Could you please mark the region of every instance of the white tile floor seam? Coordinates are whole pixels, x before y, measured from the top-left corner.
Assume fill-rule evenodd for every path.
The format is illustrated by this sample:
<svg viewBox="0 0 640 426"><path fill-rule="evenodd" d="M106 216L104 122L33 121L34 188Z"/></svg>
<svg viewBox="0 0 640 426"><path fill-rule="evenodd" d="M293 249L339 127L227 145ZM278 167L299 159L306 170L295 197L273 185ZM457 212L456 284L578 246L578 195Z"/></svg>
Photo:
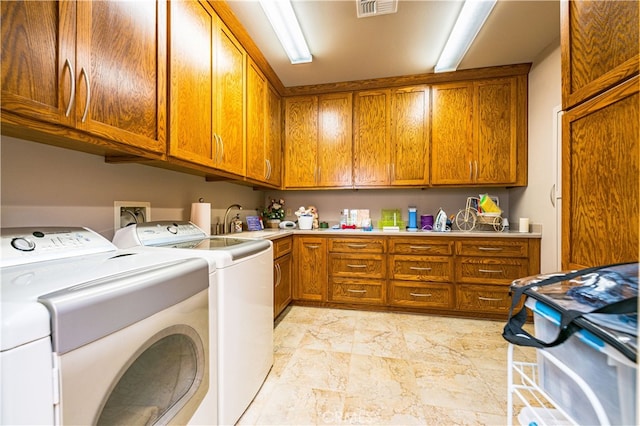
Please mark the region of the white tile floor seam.
<svg viewBox="0 0 640 426"><path fill-rule="evenodd" d="M238 425L349 425L353 424L384 425L450 425L455 424L506 425L507 399L507 342L500 336L505 322L410 314L345 310L291 306L279 317L274 330L275 359L273 368L257 396L239 421Z"/></svg>

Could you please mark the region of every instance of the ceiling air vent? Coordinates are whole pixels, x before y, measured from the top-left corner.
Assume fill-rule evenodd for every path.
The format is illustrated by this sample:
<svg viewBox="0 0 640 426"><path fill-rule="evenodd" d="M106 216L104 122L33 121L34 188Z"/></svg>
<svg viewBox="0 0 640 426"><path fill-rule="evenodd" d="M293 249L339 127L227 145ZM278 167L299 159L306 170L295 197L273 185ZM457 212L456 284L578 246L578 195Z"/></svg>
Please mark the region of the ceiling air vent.
<svg viewBox="0 0 640 426"><path fill-rule="evenodd" d="M380 15L393 13L397 13L397 0L356 0L357 4L357 17L360 18Z"/></svg>

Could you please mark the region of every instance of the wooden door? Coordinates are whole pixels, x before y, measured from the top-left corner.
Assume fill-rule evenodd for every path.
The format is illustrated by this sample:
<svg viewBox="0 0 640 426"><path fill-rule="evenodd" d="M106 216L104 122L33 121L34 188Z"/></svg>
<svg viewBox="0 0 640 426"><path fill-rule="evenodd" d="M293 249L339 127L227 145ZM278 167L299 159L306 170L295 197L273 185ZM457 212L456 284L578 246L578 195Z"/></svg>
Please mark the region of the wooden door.
<svg viewBox="0 0 640 426"><path fill-rule="evenodd" d="M361 187L388 186L390 181L391 117L391 90L386 90L357 92L354 97L354 131L353 154L353 164L354 186Z"/></svg>
<svg viewBox="0 0 640 426"><path fill-rule="evenodd" d="M219 139L216 168L239 175L245 175L246 168L245 135L245 82L246 52L224 24L218 20L217 33L215 39L214 65L215 69L215 107L214 111L215 123L215 132Z"/></svg>
<svg viewBox="0 0 640 426"><path fill-rule="evenodd" d="M417 86L393 90L392 103L392 112L391 184L400 186L409 185L425 185L429 183L429 140L430 134L429 111L430 107L429 90L428 86Z"/></svg>
<svg viewBox="0 0 640 426"><path fill-rule="evenodd" d="M285 99L285 151L284 186L288 188L305 188L316 187L318 147L318 96L313 96L290 97Z"/></svg>
<svg viewBox="0 0 640 426"><path fill-rule="evenodd" d="M517 86L515 78L505 78L478 82L474 84L474 153L473 158L474 172L473 181L478 184L511 184L516 182L517 148Z"/></svg>
<svg viewBox="0 0 640 426"><path fill-rule="evenodd" d="M473 176L472 148L473 92L472 83L463 82L452 84L432 86L433 103L431 130L431 183L435 185L446 184L467 184L472 182Z"/></svg>
<svg viewBox="0 0 640 426"><path fill-rule="evenodd" d="M76 3L71 1L0 1L2 49L1 62L2 69L1 90L1 109L52 123L73 126L75 122L75 98L72 93L75 89L77 80L75 47L76 33Z"/></svg>
<svg viewBox="0 0 640 426"><path fill-rule="evenodd" d="M267 85L267 119L265 143L265 153L268 163L268 171L267 182L275 186L280 186L282 181L282 144L281 135L282 121L281 98L275 90L269 85Z"/></svg>
<svg viewBox="0 0 640 426"><path fill-rule="evenodd" d="M246 145L247 151L247 167L246 176L260 181L266 181L269 172L265 148L266 139L265 141L267 118L266 120L267 94L267 83L265 78L257 67L253 61L249 61L247 68L247 141Z"/></svg>
<svg viewBox="0 0 640 426"><path fill-rule="evenodd" d="M217 17L206 1L170 1L169 27L171 31L170 42L170 73L171 77L169 99L170 132L169 143L169 155L198 164L213 167L215 163L215 153L217 141L214 135L213 115L214 111L213 40L216 33Z"/></svg>
<svg viewBox="0 0 640 426"><path fill-rule="evenodd" d="M319 96L318 106L318 132L317 187L352 187L352 92Z"/></svg>
<svg viewBox="0 0 640 426"><path fill-rule="evenodd" d="M584 103L567 112L563 117L562 214L562 268L571 269L628 261L638 261L639 243L639 223L638 219L640 166L639 161L640 151L638 147L640 135L638 119L640 114L639 78L638 75L602 95Z"/></svg>
<svg viewBox="0 0 640 426"><path fill-rule="evenodd" d="M301 300L327 301L328 278L327 271L327 246L326 239L314 237L298 237L296 241L295 251L294 255L296 260L297 274L297 281L295 287L295 298Z"/></svg>
<svg viewBox="0 0 640 426"><path fill-rule="evenodd" d="M565 110L610 88L633 75L638 73L639 69L640 48L639 44L640 2L636 1L575 1L563 0L561 4L562 74L562 103Z"/></svg>
<svg viewBox="0 0 640 426"><path fill-rule="evenodd" d="M77 127L98 136L157 152L166 152L166 33L167 29L166 2L146 2L128 1L120 2L100 1L96 2L78 1L77 6L76 122Z"/></svg>
<svg viewBox="0 0 640 426"><path fill-rule="evenodd" d="M288 254L277 259L274 264L274 318L280 314L292 300L292 278L293 264L291 254Z"/></svg>

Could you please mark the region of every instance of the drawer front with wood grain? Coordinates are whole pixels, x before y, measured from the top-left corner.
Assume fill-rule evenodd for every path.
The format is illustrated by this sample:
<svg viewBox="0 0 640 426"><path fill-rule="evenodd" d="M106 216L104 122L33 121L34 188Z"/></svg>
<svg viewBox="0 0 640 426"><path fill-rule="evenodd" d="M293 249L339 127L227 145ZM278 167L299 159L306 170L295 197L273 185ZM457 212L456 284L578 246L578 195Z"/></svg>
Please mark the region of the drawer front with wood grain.
<svg viewBox="0 0 640 426"><path fill-rule="evenodd" d="M453 241L449 241L442 239L429 239L419 238L391 238L389 241L389 252L397 254L426 255L451 255L453 252Z"/></svg>
<svg viewBox="0 0 640 426"><path fill-rule="evenodd" d="M479 256L502 257L515 257L524 258L528 257L528 241L520 239L516 240L512 239L505 239L501 240L495 239L484 239L482 240L470 240L456 241L456 254L464 256Z"/></svg>
<svg viewBox="0 0 640 426"><path fill-rule="evenodd" d="M400 255L389 255L389 260L390 278L398 280L425 281L429 281L444 282L453 281L453 258L446 256L422 256Z"/></svg>
<svg viewBox="0 0 640 426"><path fill-rule="evenodd" d="M367 304L384 304L384 281L380 280L359 279L334 277L330 281L330 301L339 302L368 303Z"/></svg>
<svg viewBox="0 0 640 426"><path fill-rule="evenodd" d="M456 281L462 283L497 284L510 285L514 280L528 275L528 261L524 259L489 258L485 257L456 257L456 270L457 274Z"/></svg>
<svg viewBox="0 0 640 426"><path fill-rule="evenodd" d="M291 252L293 248L293 237L284 237L277 239L273 240L273 253L274 259L278 258L287 254Z"/></svg>
<svg viewBox="0 0 640 426"><path fill-rule="evenodd" d="M454 300L454 286L450 283L420 283L400 281L390 281L389 304L396 306L426 308L434 308L451 309L455 307Z"/></svg>
<svg viewBox="0 0 640 426"><path fill-rule="evenodd" d="M334 276L349 277L360 277L386 279L385 256L376 254L358 254L336 253L329 254L329 267L330 275Z"/></svg>
<svg viewBox="0 0 640 426"><path fill-rule="evenodd" d="M386 243L384 239L380 238L333 238L329 240L329 252L354 253L384 253L386 249Z"/></svg>
<svg viewBox="0 0 640 426"><path fill-rule="evenodd" d="M511 302L511 298L508 287L489 285L471 285L461 284L456 286L456 293L457 307L459 310L480 312L503 313L508 313Z"/></svg>

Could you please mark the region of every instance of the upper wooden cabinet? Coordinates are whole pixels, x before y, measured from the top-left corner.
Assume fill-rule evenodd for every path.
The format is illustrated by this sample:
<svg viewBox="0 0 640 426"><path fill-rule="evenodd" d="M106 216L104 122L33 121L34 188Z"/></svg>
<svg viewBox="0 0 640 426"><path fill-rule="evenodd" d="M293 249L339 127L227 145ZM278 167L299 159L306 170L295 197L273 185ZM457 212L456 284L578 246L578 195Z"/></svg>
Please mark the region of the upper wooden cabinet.
<svg viewBox="0 0 640 426"><path fill-rule="evenodd" d="M169 155L187 161L242 176L245 174L245 77L246 53L206 1L171 1L170 6L170 91L170 128Z"/></svg>
<svg viewBox="0 0 640 426"><path fill-rule="evenodd" d="M601 93L633 75L639 72L639 15L640 3L636 1L575 1L563 0L561 4L561 30L562 44L561 48L562 64L562 87L563 109L568 109L589 98Z"/></svg>
<svg viewBox="0 0 640 426"><path fill-rule="evenodd" d="M285 188L352 187L352 93L339 93L317 96L290 97L285 99L285 151L284 184Z"/></svg>
<svg viewBox="0 0 640 426"><path fill-rule="evenodd" d="M402 88L359 92L355 93L354 120L354 157L353 166L355 187L424 186L428 184L429 178L429 114L430 102L428 85Z"/></svg>
<svg viewBox="0 0 640 426"><path fill-rule="evenodd" d="M77 129L88 134L157 153L165 153L166 141L166 2L13 1L1 2L2 26L2 111L43 122Z"/></svg>
<svg viewBox="0 0 640 426"><path fill-rule="evenodd" d="M281 149L280 136L281 104L279 95L271 88L266 79L254 62L249 60L247 71L247 168L246 177L276 186L281 184Z"/></svg>
<svg viewBox="0 0 640 426"><path fill-rule="evenodd" d="M513 77L446 84L433 86L432 136L431 151L431 185L526 185L527 168L526 159L526 76Z"/></svg>

